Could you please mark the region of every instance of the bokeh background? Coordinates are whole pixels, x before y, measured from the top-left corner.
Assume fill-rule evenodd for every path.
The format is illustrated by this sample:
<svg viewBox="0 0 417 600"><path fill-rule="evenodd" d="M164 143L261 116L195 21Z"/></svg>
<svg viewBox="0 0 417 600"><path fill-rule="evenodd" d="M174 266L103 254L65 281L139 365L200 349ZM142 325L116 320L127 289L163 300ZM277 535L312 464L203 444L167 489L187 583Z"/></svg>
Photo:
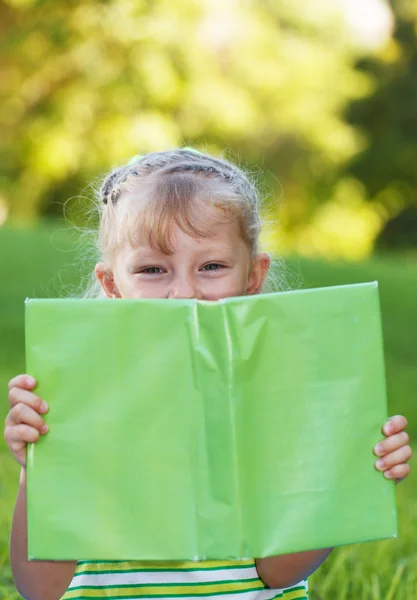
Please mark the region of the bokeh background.
<svg viewBox="0 0 417 600"><path fill-rule="evenodd" d="M248 170L263 194L266 222L262 243L272 254L284 257L287 278L298 286L311 287L378 280L380 284L390 414L406 414L412 441L417 431L417 3L413 0L297 0L82 0L3 0L0 4L0 352L1 417L7 415L7 380L24 370L24 297L59 296L74 292L94 261L82 232L95 187L108 169L129 159L134 154L187 145L229 158ZM413 474L397 488L400 538L338 549L310 580L311 599L415 600L417 596L417 479ZM18 599L11 577L8 554L11 519L18 485L19 467L10 457L3 438L0 442L0 598Z"/></svg>

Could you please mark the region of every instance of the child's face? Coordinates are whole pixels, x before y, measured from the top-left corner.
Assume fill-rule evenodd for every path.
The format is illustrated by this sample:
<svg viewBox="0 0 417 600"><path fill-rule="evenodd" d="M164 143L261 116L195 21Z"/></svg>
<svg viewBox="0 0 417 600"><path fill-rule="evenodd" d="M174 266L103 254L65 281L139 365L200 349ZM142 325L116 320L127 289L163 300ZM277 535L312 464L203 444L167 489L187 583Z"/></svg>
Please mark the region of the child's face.
<svg viewBox="0 0 417 600"><path fill-rule="evenodd" d="M266 276L270 263L269 255L262 253L251 259L249 251L241 237L238 224L234 222L217 225L214 236L197 238L191 237L175 224L172 225L171 236L174 252L171 256L152 248L146 240L139 240L135 248L126 245L117 252L111 269L103 263L96 264L96 274L107 296L125 298L193 298L212 301L227 297L259 293Z"/></svg>

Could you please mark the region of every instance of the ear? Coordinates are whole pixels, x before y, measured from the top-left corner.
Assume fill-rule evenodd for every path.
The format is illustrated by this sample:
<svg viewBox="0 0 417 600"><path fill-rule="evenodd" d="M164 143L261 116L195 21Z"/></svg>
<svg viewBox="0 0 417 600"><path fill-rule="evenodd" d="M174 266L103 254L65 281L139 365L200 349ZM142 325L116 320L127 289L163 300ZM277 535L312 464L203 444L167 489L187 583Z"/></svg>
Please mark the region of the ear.
<svg viewBox="0 0 417 600"><path fill-rule="evenodd" d="M122 296L118 290L111 271L102 261L95 266L95 274L101 285L103 290L108 298L119 298Z"/></svg>
<svg viewBox="0 0 417 600"><path fill-rule="evenodd" d="M268 272L270 266L271 260L269 254L265 253L261 253L252 258L252 265L251 270L248 281L246 293L248 295L258 294L260 293Z"/></svg>

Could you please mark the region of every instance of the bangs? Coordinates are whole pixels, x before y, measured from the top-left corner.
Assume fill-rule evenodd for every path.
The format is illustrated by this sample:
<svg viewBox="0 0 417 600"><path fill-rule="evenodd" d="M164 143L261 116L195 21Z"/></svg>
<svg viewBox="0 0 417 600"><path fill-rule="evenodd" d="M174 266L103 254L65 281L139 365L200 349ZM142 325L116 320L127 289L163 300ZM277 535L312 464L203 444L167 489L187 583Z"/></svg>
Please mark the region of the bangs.
<svg viewBox="0 0 417 600"><path fill-rule="evenodd" d="M225 224L235 221L237 217L242 238L246 239L242 216L242 206L222 182L213 178L184 172L173 173L158 173L157 178L151 176L137 186L132 185L126 186L126 192L128 204L120 216L119 231L132 247L136 246L140 240L145 238L153 249L168 255L174 254L174 246L172 238L172 225L177 225L183 232L192 237L210 237L215 234L216 227L221 224Z"/></svg>

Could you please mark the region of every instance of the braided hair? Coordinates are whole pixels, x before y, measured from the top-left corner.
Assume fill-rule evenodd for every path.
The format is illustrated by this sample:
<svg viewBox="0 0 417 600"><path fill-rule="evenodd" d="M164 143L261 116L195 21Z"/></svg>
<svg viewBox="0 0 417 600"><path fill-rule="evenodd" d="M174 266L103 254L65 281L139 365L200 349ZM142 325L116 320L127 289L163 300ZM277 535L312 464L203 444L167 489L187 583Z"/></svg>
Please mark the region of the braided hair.
<svg viewBox="0 0 417 600"><path fill-rule="evenodd" d="M213 157L190 148L184 148L167 151L150 153L143 156L137 156L137 160L132 160L127 164L115 169L105 177L100 189L100 199L106 205L109 201L115 205L123 191L123 185L129 178L142 178L151 173L159 172L159 175L177 173L194 173L217 178L226 182L235 188L235 192L239 195L244 195L257 209L259 204L257 191L248 179L245 173L235 165L226 160Z"/></svg>

